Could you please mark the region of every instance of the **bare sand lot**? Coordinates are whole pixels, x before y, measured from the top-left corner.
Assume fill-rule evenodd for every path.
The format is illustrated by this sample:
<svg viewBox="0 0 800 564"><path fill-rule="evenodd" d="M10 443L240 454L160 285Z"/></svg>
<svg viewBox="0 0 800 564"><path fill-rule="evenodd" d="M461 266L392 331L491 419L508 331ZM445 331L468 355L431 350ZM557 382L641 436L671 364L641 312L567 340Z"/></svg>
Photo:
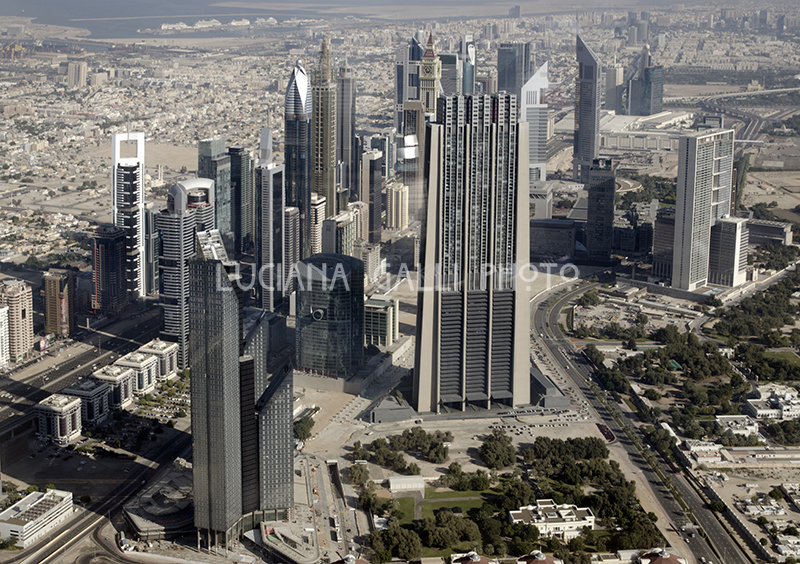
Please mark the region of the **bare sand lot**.
<svg viewBox="0 0 800 564"><path fill-rule="evenodd" d="M152 142L148 142L145 146L145 155L148 168L154 167L158 165L162 165L174 171L180 170L184 165L189 171L195 171L197 167L197 161L198 155L196 146L179 146L171 144ZM101 157L107 159L110 167L111 155L111 138L110 137L98 147L95 147L85 153L85 156L92 157Z"/></svg>

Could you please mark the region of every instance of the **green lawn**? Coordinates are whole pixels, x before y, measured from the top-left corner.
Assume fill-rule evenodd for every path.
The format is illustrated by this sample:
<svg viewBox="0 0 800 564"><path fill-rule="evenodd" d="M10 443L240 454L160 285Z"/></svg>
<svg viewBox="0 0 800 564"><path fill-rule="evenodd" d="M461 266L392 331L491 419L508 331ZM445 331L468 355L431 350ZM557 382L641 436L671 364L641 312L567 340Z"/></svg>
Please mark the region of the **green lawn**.
<svg viewBox="0 0 800 564"><path fill-rule="evenodd" d="M462 510L465 517L467 517L470 509L479 508L483 505L484 501L483 499L475 499L477 500L438 502L424 503L422 506L422 518L433 517L435 511L441 508L447 508L460 507Z"/></svg>
<svg viewBox="0 0 800 564"><path fill-rule="evenodd" d="M422 557L438 557L447 558L454 553L465 553L471 551L472 543L468 541L464 541L450 548L441 549L429 547L423 547L422 552Z"/></svg>
<svg viewBox="0 0 800 564"><path fill-rule="evenodd" d="M793 352L789 351L766 351L763 355L767 358L774 358L783 360L794 365L800 365L800 357Z"/></svg>
<svg viewBox="0 0 800 564"><path fill-rule="evenodd" d="M436 499L465 498L470 497L483 497L494 492L490 490L484 491L450 491L436 492L434 487L426 487L425 492L425 500Z"/></svg>
<svg viewBox="0 0 800 564"><path fill-rule="evenodd" d="M402 517L399 521L401 526L404 525L412 525L414 520L414 498L408 497L396 498L398 508L402 513Z"/></svg>

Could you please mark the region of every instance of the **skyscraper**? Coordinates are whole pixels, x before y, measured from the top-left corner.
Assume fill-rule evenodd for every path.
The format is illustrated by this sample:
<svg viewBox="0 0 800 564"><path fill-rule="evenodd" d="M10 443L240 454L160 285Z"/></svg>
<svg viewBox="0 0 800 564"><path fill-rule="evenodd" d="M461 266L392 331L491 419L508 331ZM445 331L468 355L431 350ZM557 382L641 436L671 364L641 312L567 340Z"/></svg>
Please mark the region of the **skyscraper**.
<svg viewBox="0 0 800 564"><path fill-rule="evenodd" d="M267 388L261 396L256 405L258 416L258 439L260 451L259 492L260 509L265 512L288 509L294 507L294 441L292 421L293 417L293 372L291 364L287 363L274 372Z"/></svg>
<svg viewBox="0 0 800 564"><path fill-rule="evenodd" d="M284 258L284 224L285 190L284 183L285 167L272 162L271 135L262 133L262 140L268 137L270 148L261 152L266 158L260 159L255 170L257 235L255 239L257 268L260 278L256 285L260 296L261 308L270 312L279 310L283 304Z"/></svg>
<svg viewBox="0 0 800 564"><path fill-rule="evenodd" d="M9 320L8 316L9 312L9 307L4 305L5 306L0 306L0 369L4 369L8 367L10 359L9 348L9 339L10 335L9 326Z"/></svg>
<svg viewBox="0 0 800 564"><path fill-rule="evenodd" d="M532 44L518 41L506 41L500 43L498 50L497 75L497 87L499 91L506 91L515 95L517 100L521 100L521 90L532 74L533 64Z"/></svg>
<svg viewBox="0 0 800 564"><path fill-rule="evenodd" d="M544 63L540 69L534 73L523 87L521 102L522 106L520 116L522 121L528 123L529 171L529 182L546 181L547 145L548 111L547 106L544 102L544 92L549 87L548 76L548 64Z"/></svg>
<svg viewBox="0 0 800 564"><path fill-rule="evenodd" d="M297 268L296 323L296 356L298 368L326 375L337 376L349 375L363 363L364 342L364 263L359 259L338 254L319 254L300 261Z"/></svg>
<svg viewBox="0 0 800 564"><path fill-rule="evenodd" d="M613 244L614 203L615 197L615 168L611 159L595 159L589 171L589 176L586 188L588 192L588 202L587 221L585 233L585 244L590 260L602 262L610 261Z"/></svg>
<svg viewBox="0 0 800 564"><path fill-rule="evenodd" d="M594 161L598 157L600 133L599 121L601 98L602 65L599 59L589 46L585 44L580 35L577 35L577 44L578 77L575 86L575 101L573 167L573 180L585 183L588 182L589 171Z"/></svg>
<svg viewBox="0 0 800 564"><path fill-rule="evenodd" d="M387 229L403 230L408 228L408 187L401 184L395 184L387 187Z"/></svg>
<svg viewBox="0 0 800 564"><path fill-rule="evenodd" d="M86 86L88 67L87 62L69 62L67 69L67 84L68 88L82 88Z"/></svg>
<svg viewBox="0 0 800 564"><path fill-rule="evenodd" d="M233 276L227 273L229 264L219 232L214 230L197 234L197 256L189 261L189 318L192 328L191 351L192 366L191 393L193 453L193 487L196 528L207 533L209 544L228 543L236 532L232 530L243 514L242 483L241 414L240 380L241 306L236 292ZM254 393L251 387L249 399L252 403Z"/></svg>
<svg viewBox="0 0 800 564"><path fill-rule="evenodd" d="M191 188L187 183L187 207L194 211L195 219L195 231L204 231L215 229L215 225L216 221L215 216L215 186L214 181L207 179L196 179L199 181L191 183Z"/></svg>
<svg viewBox="0 0 800 564"><path fill-rule="evenodd" d="M663 93L664 73L663 66L649 66L642 69L638 78L632 79L629 84L629 115L639 115L644 116L656 114L661 112L663 108Z"/></svg>
<svg viewBox="0 0 800 564"><path fill-rule="evenodd" d="M354 256L354 246L356 239L357 224L353 216L350 212L345 211L323 221L322 230L322 252L328 254L340 254L350 256Z"/></svg>
<svg viewBox="0 0 800 564"><path fill-rule="evenodd" d="M435 53L432 33L430 33L426 47L422 57L419 76L420 88L420 99L422 102L426 113L436 113L436 105L440 93L442 74L442 64L440 59Z"/></svg>
<svg viewBox="0 0 800 564"><path fill-rule="evenodd" d="M45 299L45 334L54 334L59 338L68 337L75 329L75 314L76 284L74 272L70 270L56 269L51 268L43 275Z"/></svg>
<svg viewBox="0 0 800 564"><path fill-rule="evenodd" d="M160 244L160 236L156 225L156 221L159 211L155 204L151 202L145 205L144 215L145 235L144 243L143 276L145 283L145 295L151 295L157 293L159 286L159 274L158 259Z"/></svg>
<svg viewBox="0 0 800 564"><path fill-rule="evenodd" d="M336 83L332 80L329 47L329 38L325 38L322 43L321 54L316 68L313 74L312 87L312 156L311 160L312 178L311 190L325 196L327 202L326 217L333 216L339 211L337 207L336 165L337 149L337 118Z"/></svg>
<svg viewBox="0 0 800 564"><path fill-rule="evenodd" d="M127 303L126 262L126 233L124 229L112 226L99 226L93 238L93 283L92 308L108 316L113 316L120 312Z"/></svg>
<svg viewBox="0 0 800 564"><path fill-rule="evenodd" d="M299 260L301 260L300 244L301 236L301 224L300 211L297 207L289 206L284 209L284 261L283 286L284 296L287 296L294 291L294 282L293 273Z"/></svg>
<svg viewBox="0 0 800 564"><path fill-rule="evenodd" d="M725 216L716 220L711 229L709 249L709 267L708 280L710 284L734 287L744 284L747 280L747 262L749 246L749 231L747 225L747 218Z"/></svg>
<svg viewBox="0 0 800 564"><path fill-rule="evenodd" d="M653 251L653 275L664 279L671 285L673 261L673 250L675 230L675 208L670 207L658 208L656 219L654 224Z"/></svg>
<svg viewBox="0 0 800 564"><path fill-rule="evenodd" d="M522 266L529 261L528 123L517 121L516 97L508 92L490 96L448 97L440 99L437 122L428 126L426 144L428 198L426 220L423 226L422 261L424 267L419 288L417 318L417 342L412 399L419 412L438 412L445 406L462 410L471 404L485 408L493 404L518 405L530 402L529 365L529 290L521 278Z"/></svg>
<svg viewBox="0 0 800 564"><path fill-rule="evenodd" d="M347 190L349 194L356 190L358 173L358 145L356 133L356 103L357 85L353 69L346 64L339 68L336 97L337 105L337 138L336 143L337 159L342 165L342 173L340 181L342 188Z"/></svg>
<svg viewBox="0 0 800 564"><path fill-rule="evenodd" d="M232 199L231 188L231 157L225 154L225 141L221 138L213 138L200 141L198 145L198 165L197 174L198 178L211 179L214 183L214 192L213 201L215 217L215 227L220 231L227 249L232 253L234 244ZM205 229L210 229L206 225Z"/></svg>
<svg viewBox="0 0 800 564"><path fill-rule="evenodd" d="M441 62L442 70L441 86L442 90L445 95L461 94L463 91L463 61L456 52L450 53L443 52L438 54L439 58Z"/></svg>
<svg viewBox="0 0 800 564"><path fill-rule="evenodd" d="M605 108L606 110L615 112L615 114L620 115L624 113L623 96L624 68L621 64L617 63L615 65L606 69L606 89Z"/></svg>
<svg viewBox="0 0 800 564"><path fill-rule="evenodd" d="M680 139L676 212L673 252L672 285L683 290L692 291L707 284L709 276L709 252L711 240L711 229L716 220L729 214L731 210L731 195L733 168L733 152L734 130L716 130L697 131Z"/></svg>
<svg viewBox="0 0 800 564"><path fill-rule="evenodd" d="M299 248L301 257L311 256L310 235L311 157L311 142L312 96L311 85L301 60L298 60L288 83L285 99L285 123L284 158L286 191L286 205L299 208L300 219L300 233Z"/></svg>
<svg viewBox="0 0 800 564"><path fill-rule="evenodd" d="M465 94L471 94L475 92L476 72L477 59L475 46L472 34L465 34L462 38L460 42L459 56L462 62L463 67L462 72L462 92Z"/></svg>
<svg viewBox="0 0 800 564"><path fill-rule="evenodd" d="M425 206L424 173L423 157L425 153L425 122L424 109L421 102L415 101L410 101L405 103L403 129L405 133L398 145L398 173L401 177L401 181L409 188L409 215L411 221L420 221L424 220Z"/></svg>
<svg viewBox="0 0 800 564"><path fill-rule="evenodd" d="M227 148L227 154L230 159L231 167L231 178L230 182L232 199L231 206L232 225L235 253L245 253L254 243L255 216L253 211L255 206L254 181L254 164L250 151L242 146L232 146Z"/></svg>
<svg viewBox="0 0 800 564"><path fill-rule="evenodd" d="M8 326L9 344L8 349L10 359L15 362L22 360L30 354L33 348L33 319L34 313L32 288L25 281L14 279L0 280L0 307L8 306Z"/></svg>
<svg viewBox="0 0 800 564"><path fill-rule="evenodd" d="M311 200L311 218L310 222L311 244L311 248L313 255L322 252L322 228L323 222L326 218L326 198L320 196L316 193L312 191Z"/></svg>
<svg viewBox="0 0 800 564"><path fill-rule="evenodd" d="M128 300L134 300L146 294L143 270L143 263L145 256L144 242L145 238L144 211L145 139L144 133L112 134L112 224L126 231L126 280ZM135 148L132 156L122 156L129 153L131 143Z"/></svg>
<svg viewBox="0 0 800 564"><path fill-rule="evenodd" d="M376 244L381 242L382 224L381 225L383 180L381 173L384 157L382 152L377 150L370 150L362 154L361 175L361 186L360 193L363 200L368 200L369 208L369 231L368 242Z"/></svg>
<svg viewBox="0 0 800 564"><path fill-rule="evenodd" d="M404 134L403 126L404 122L404 106L407 101L420 101L420 66L424 50L420 42L425 40L412 36L408 45L401 48L396 61L395 96L395 126L400 134Z"/></svg>
<svg viewBox="0 0 800 564"><path fill-rule="evenodd" d="M162 340L179 343L178 366L182 370L189 366L189 260L195 257L195 210L189 206L189 191L198 185L207 185L209 181L200 179L189 179L170 186L167 198L167 205L156 218L156 225L160 233L161 242L159 259L160 279L161 327L160 336Z"/></svg>

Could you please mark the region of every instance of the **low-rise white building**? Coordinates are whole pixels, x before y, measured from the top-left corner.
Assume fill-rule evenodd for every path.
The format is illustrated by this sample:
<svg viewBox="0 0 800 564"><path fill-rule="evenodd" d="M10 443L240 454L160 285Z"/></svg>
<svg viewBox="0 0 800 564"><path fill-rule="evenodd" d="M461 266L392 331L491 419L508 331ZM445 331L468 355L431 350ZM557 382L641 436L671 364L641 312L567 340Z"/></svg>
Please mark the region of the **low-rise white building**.
<svg viewBox="0 0 800 564"><path fill-rule="evenodd" d="M730 433L743 436L758 435L758 424L750 417L746 415L726 415L726 416L716 416L716 425L721 434Z"/></svg>
<svg viewBox="0 0 800 564"><path fill-rule="evenodd" d="M536 500L536 505L523 506L516 511L509 511L508 518L510 523L514 524L520 522L536 526L543 537L552 537L568 541L581 535L584 527L595 528L595 517L590 508L566 504L558 505L551 499Z"/></svg>
<svg viewBox="0 0 800 564"><path fill-rule="evenodd" d="M111 387L108 383L92 379L85 379L61 390L61 394L77 397L81 400L81 416L83 424L94 425L104 421L110 412L109 401L109 396L111 392Z"/></svg>
<svg viewBox="0 0 800 564"><path fill-rule="evenodd" d="M744 411L756 419L792 420L800 418L800 400L796 389L780 384L768 384L758 387L756 398L748 399L744 406Z"/></svg>
<svg viewBox="0 0 800 564"><path fill-rule="evenodd" d="M162 382L176 374L178 370L178 352L179 346L177 343L167 342L156 338L138 349L138 352L147 355L153 355L157 357L158 361L158 370L157 379Z"/></svg>
<svg viewBox="0 0 800 564"><path fill-rule="evenodd" d="M110 365L102 368L92 374L93 378L99 381L108 383L110 387L109 403L112 410L125 409L132 403L135 384L135 374L133 369L128 367L114 365Z"/></svg>
<svg viewBox="0 0 800 564"><path fill-rule="evenodd" d="M72 492L51 489L44 492L33 492L4 511L0 515L0 537L14 539L18 547L26 548L32 545L35 541L48 534L57 526L71 515L73 510Z"/></svg>
<svg viewBox="0 0 800 564"><path fill-rule="evenodd" d="M130 368L134 371L134 394L141 396L153 391L156 383L158 371L158 358L152 354L145 354L138 352L133 352L121 357L113 365Z"/></svg>
<svg viewBox="0 0 800 564"><path fill-rule="evenodd" d="M82 428L81 421L81 401L78 397L54 394L38 403L35 409L38 420L38 428L37 435L41 438L51 440L58 444L66 444L77 438L81 433Z"/></svg>

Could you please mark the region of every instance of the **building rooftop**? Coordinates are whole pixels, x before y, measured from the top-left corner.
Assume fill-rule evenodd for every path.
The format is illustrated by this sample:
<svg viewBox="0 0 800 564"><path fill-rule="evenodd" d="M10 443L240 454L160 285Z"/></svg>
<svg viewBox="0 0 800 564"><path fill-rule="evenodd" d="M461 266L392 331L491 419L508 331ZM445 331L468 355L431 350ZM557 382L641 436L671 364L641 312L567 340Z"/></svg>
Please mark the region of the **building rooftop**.
<svg viewBox="0 0 800 564"><path fill-rule="evenodd" d="M179 348L177 343L163 341L157 338L141 346L139 349L140 352L147 352L151 351L162 352L169 350L171 348Z"/></svg>
<svg viewBox="0 0 800 564"><path fill-rule="evenodd" d="M50 489L45 492L34 492L28 495L1 513L0 514L0 522L15 524L23 524L34 521L65 500L73 498L71 492Z"/></svg>
<svg viewBox="0 0 800 564"><path fill-rule="evenodd" d="M76 402L80 405L80 399L70 396L59 394L54 394L39 402L40 406L62 409L68 407Z"/></svg>
<svg viewBox="0 0 800 564"><path fill-rule="evenodd" d="M94 372L93 377L103 380L117 380L125 377L133 373L131 368L117 365L108 365Z"/></svg>
<svg viewBox="0 0 800 564"><path fill-rule="evenodd" d="M73 392L90 392L104 387L108 387L108 383L99 381L92 378L81 380L72 385L62 389L61 393L70 394Z"/></svg>

